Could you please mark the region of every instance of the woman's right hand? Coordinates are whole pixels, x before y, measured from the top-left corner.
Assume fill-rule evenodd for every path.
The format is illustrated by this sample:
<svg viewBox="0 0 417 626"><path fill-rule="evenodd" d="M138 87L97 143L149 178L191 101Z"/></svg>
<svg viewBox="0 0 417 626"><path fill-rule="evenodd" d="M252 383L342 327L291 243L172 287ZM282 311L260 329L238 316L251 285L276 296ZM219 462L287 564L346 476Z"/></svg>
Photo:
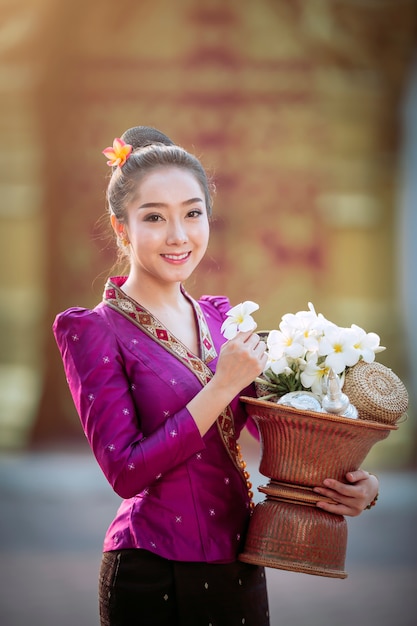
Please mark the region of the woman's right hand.
<svg viewBox="0 0 417 626"><path fill-rule="evenodd" d="M215 373L213 377L186 406L193 417L202 436L205 434L228 404L263 371L267 360L266 345L254 331L238 332L236 337L226 342L221 348Z"/></svg>
<svg viewBox="0 0 417 626"><path fill-rule="evenodd" d="M253 382L255 378L261 374L267 362L266 345L255 332L251 331L240 332L232 339L222 345L220 352L215 374L213 378L213 383L220 388L227 388L232 398L236 395L243 389Z"/></svg>

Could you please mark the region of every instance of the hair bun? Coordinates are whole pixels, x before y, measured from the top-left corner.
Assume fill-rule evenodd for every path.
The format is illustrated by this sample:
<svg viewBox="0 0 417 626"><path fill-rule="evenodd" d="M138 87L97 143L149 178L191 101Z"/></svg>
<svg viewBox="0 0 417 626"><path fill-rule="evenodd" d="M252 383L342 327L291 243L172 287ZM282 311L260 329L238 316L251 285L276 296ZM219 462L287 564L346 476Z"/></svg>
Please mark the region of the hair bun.
<svg viewBox="0 0 417 626"><path fill-rule="evenodd" d="M157 143L168 145L176 145L166 135L154 128L145 126L137 126L129 129L124 132L121 138L125 143L132 145L133 149L141 148L150 145Z"/></svg>

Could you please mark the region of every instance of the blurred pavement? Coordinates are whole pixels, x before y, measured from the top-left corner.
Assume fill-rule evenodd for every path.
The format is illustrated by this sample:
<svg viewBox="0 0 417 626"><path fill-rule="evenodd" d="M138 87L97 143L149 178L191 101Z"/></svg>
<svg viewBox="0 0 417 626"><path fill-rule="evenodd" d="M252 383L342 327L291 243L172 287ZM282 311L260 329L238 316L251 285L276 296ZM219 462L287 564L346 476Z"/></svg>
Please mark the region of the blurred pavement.
<svg viewBox="0 0 417 626"><path fill-rule="evenodd" d="M0 626L98 626L97 581L103 537L120 499L111 491L90 452L82 446L74 450L0 454ZM371 626L414 626L417 622L417 474L410 472L380 473L381 495L376 507L357 518L348 520L349 533L346 563L347 579L333 579L267 568L271 615L271 626L350 626L355 623ZM268 481L257 472L257 458L250 458L245 454L255 487ZM264 497L256 492L255 501Z"/></svg>

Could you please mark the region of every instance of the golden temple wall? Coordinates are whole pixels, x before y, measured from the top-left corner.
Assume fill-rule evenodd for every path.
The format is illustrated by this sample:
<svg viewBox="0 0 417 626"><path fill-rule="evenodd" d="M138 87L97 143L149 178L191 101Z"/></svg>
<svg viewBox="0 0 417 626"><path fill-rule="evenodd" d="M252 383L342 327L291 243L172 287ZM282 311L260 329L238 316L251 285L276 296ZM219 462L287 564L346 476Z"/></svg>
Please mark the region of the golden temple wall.
<svg viewBox="0 0 417 626"><path fill-rule="evenodd" d="M0 440L11 446L81 434L50 330L55 313L72 305L93 306L100 298L104 279L113 261L113 251L102 238L97 223L103 213L106 166L100 151L127 127L141 123L159 127L184 147L196 152L214 175L218 188L209 254L188 287L192 293L227 293L234 303L250 298L262 305L257 320L262 328L276 327L283 313L305 308L309 300L332 321L349 326L352 322L379 333L388 350L380 358L406 380L404 328L398 291L396 238L400 109L415 43L416 13L413 0L366 2L334 0L224 0L90 1L19 0L13 3L1 0L1 174L1 353ZM407 426L394 442L409 458L412 453L413 426Z"/></svg>

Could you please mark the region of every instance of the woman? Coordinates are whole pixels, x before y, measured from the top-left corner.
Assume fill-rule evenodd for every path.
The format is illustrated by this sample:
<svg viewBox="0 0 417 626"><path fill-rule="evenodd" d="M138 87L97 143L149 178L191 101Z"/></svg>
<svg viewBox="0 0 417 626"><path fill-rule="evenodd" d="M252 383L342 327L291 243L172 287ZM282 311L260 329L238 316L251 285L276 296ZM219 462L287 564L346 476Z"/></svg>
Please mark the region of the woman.
<svg viewBox="0 0 417 626"><path fill-rule="evenodd" d="M236 442L247 418L238 398L241 393L251 394L251 384L266 365L265 345L253 331L242 332L226 343L220 329L230 305L225 297L204 296L196 303L182 287L202 259L208 246L211 205L210 184L199 161L157 130L138 126L129 130L105 152L113 169L107 192L110 220L119 245L129 259L128 276L110 278L106 285L103 300L94 310L72 308L57 316L54 327L71 392L93 453L114 490L124 499L105 537L100 579L100 612L102 625L208 626L235 625L267 626L269 620L264 569L236 560L242 548L251 509L251 488ZM328 479L318 492L333 498L338 504L318 503L324 509L344 515L357 515L377 495L378 479L361 470L348 475L349 485Z"/></svg>

